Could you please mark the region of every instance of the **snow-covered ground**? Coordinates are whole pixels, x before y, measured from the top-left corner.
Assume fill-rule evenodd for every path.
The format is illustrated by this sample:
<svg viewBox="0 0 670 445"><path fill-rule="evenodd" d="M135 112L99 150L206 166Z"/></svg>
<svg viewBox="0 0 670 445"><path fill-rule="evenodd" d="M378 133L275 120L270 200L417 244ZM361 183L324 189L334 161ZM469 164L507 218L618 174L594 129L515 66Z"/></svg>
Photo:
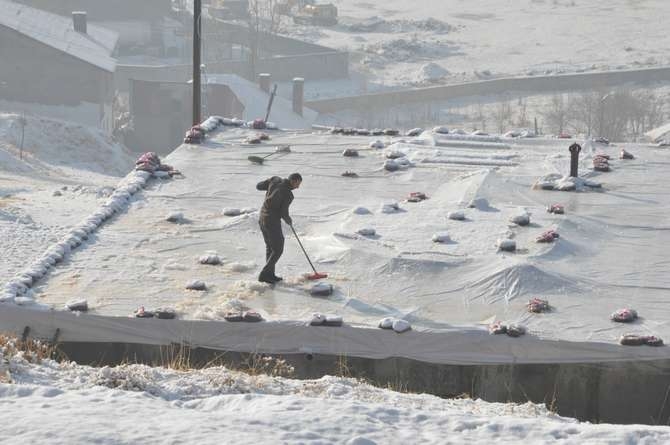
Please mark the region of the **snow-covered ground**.
<svg viewBox="0 0 670 445"><path fill-rule="evenodd" d="M458 0L420 0L412 2L397 0L361 2L352 0L334 0L339 12L340 23L333 28L298 27L287 20L284 24L284 32L329 46L350 51L354 62L353 69L365 74L370 82L347 86L341 85L338 90L366 89L481 79L510 75L531 75L594 71L667 65L670 61L666 49L670 42L664 21L656 18L670 14L670 6L665 0L521 0L515 1L483 0L469 3ZM312 91L308 81L306 86L308 95ZM320 96L330 95L327 91L321 91Z"/></svg>
<svg viewBox="0 0 670 445"><path fill-rule="evenodd" d="M483 444L525 441L529 443L600 444L628 443L643 444L660 444L670 442L670 428L661 426L590 424L555 415L541 405L492 403L469 399L441 399L431 395L402 393L374 387L352 379L327 376L317 380L296 380L262 374L252 375L219 367L195 371L182 371L138 365L96 368L47 360L39 364L31 364L22 357L4 355L0 351L0 410L8 420L0 431L0 443L15 444L141 443L146 444L183 443L215 444L226 443L303 443L307 444L340 443L354 445L394 443L422 443L431 444L462 443Z"/></svg>
<svg viewBox="0 0 670 445"><path fill-rule="evenodd" d="M22 127L20 115L0 113L0 238L2 246L0 250L0 281L5 282L27 264L36 258L70 228L85 217L104 197L109 195L121 175L125 175L134 164L134 159L125 148L109 140L98 131L81 125L31 115L27 114L23 137L23 160L20 152Z"/></svg>

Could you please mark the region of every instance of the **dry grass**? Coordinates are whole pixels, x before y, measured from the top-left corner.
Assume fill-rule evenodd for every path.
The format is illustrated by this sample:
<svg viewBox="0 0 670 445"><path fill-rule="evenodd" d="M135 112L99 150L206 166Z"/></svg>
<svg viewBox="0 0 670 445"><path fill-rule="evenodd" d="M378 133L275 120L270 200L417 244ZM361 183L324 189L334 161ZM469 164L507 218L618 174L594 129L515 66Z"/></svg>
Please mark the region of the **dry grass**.
<svg viewBox="0 0 670 445"><path fill-rule="evenodd" d="M215 367L224 367L228 369L245 373L251 375L267 375L277 377L292 377L295 373L295 368L280 356L273 356L265 354L257 353L248 354L243 360L233 360L228 358L225 353L218 354L204 363L199 363L192 353L192 349L189 346L181 344L172 344L172 345L161 347L159 361L152 365L180 371L189 371L195 369L199 369ZM139 363L136 361L130 360L125 363Z"/></svg>
<svg viewBox="0 0 670 445"><path fill-rule="evenodd" d="M8 364L10 359L15 358L20 358L30 363L38 364L47 359L56 359L62 357L54 346L46 342L29 338L24 341L12 334L0 334L0 383L11 383L12 379Z"/></svg>

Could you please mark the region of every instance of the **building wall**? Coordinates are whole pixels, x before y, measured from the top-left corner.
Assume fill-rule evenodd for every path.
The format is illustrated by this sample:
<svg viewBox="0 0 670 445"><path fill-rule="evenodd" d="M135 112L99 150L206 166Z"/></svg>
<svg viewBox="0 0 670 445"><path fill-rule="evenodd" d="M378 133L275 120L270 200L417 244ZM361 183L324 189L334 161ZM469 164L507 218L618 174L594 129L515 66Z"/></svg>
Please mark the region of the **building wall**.
<svg viewBox="0 0 670 445"><path fill-rule="evenodd" d="M97 121L103 129L111 128L112 119L111 112L111 105L114 92L114 83L113 74L36 41L8 28L0 27L0 99L8 101L55 106L79 107L83 103L98 104L99 114Z"/></svg>
<svg viewBox="0 0 670 445"><path fill-rule="evenodd" d="M306 106L322 113L330 113L345 110L361 110L386 109L390 107L413 103L426 103L475 96L506 94L510 92L549 92L591 90L630 84L646 84L670 81L670 67L632 70L586 73L545 76L505 78L450 85L410 89L320 100L305 102Z"/></svg>
<svg viewBox="0 0 670 445"><path fill-rule="evenodd" d="M125 145L135 151L152 151L162 154L168 154L182 143L185 132L191 127L192 111L192 88L190 84L179 82L157 82L132 80L130 84L130 112L134 128L134 132L126 137ZM207 100L202 103L207 103L206 115L235 116L241 116L244 108L232 91L226 85L209 85ZM203 120L207 117L203 114Z"/></svg>
<svg viewBox="0 0 670 445"><path fill-rule="evenodd" d="M349 57L348 53L332 51L328 53L307 54L301 55L262 58L257 62L256 73L271 73L274 81L288 81L296 77L304 77L307 81L312 80L348 78ZM156 66L119 64L115 74L115 87L120 91L128 91L130 79L138 80L178 82L186 82L192 78L192 65L172 65ZM206 69L208 74L236 74L253 82L257 80L255 75L251 73L248 61L233 60L222 62L207 62Z"/></svg>

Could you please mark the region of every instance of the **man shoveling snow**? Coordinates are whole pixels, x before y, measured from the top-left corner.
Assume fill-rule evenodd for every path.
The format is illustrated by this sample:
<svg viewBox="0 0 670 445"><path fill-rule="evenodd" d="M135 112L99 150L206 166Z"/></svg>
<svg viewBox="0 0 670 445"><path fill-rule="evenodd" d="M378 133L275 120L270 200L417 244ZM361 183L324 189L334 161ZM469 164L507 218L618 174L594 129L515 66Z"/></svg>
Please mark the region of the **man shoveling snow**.
<svg viewBox="0 0 670 445"><path fill-rule="evenodd" d="M300 187L303 177L298 173L294 173L284 179L274 176L257 184L257 190L266 191L265 198L260 213L259 223L266 246L266 264L259 275L258 281L273 284L283 279L275 275L275 266L283 252L284 244L284 237L281 226L281 219L291 227L293 221L289 215L289 207L295 197L291 191Z"/></svg>

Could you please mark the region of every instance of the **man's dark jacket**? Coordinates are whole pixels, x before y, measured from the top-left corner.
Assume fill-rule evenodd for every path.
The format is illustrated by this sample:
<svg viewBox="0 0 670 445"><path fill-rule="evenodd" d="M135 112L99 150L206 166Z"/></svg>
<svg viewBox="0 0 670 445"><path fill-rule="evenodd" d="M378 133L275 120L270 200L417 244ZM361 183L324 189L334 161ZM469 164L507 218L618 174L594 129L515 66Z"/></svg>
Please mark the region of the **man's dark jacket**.
<svg viewBox="0 0 670 445"><path fill-rule="evenodd" d="M257 190L266 191L266 195L260 213L260 219L268 223L278 222L282 218L287 224L292 225L292 220L289 214L288 209L294 198L290 185L289 179L283 179L277 176L274 176L264 181L260 182L256 185Z"/></svg>

